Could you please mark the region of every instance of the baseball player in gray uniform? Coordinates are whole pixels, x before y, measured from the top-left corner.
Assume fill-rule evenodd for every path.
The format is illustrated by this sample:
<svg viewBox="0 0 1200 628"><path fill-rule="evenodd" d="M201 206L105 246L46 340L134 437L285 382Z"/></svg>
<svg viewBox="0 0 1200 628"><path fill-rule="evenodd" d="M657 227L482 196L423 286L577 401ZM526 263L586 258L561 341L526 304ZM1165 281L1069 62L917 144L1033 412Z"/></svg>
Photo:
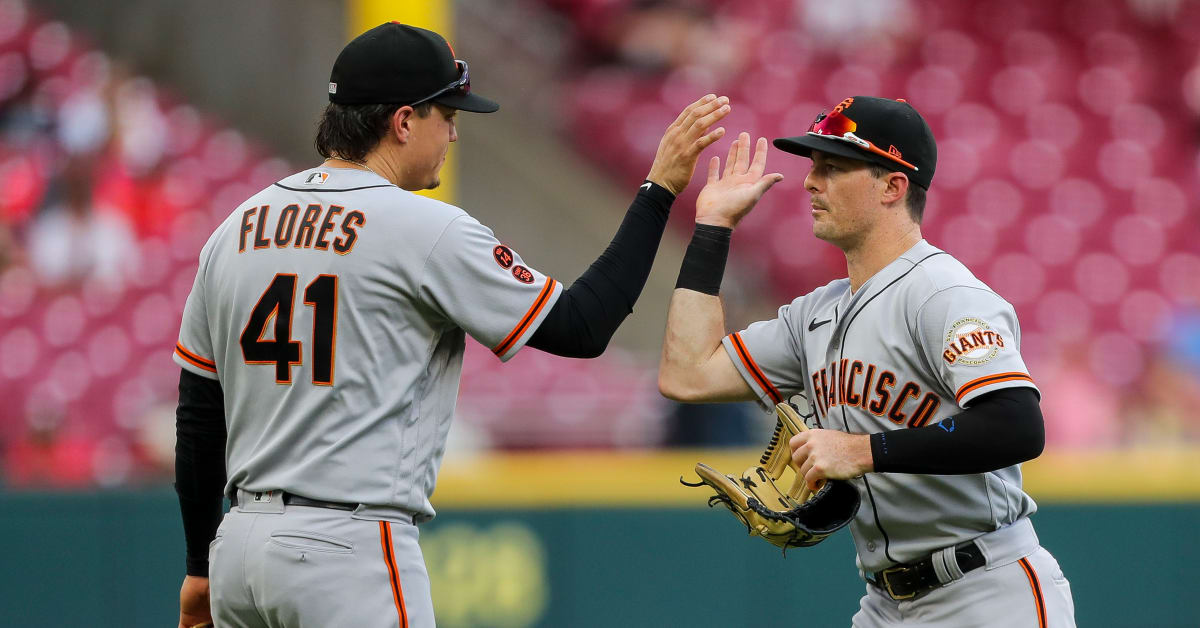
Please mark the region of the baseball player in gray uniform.
<svg viewBox="0 0 1200 628"><path fill-rule="evenodd" d="M345 46L334 64L316 144L326 162L275 183L243 202L219 225L200 253L198 273L187 301L174 358L181 367L176 475L187 545L187 574L181 592L181 627L207 622L233 627L344 626L364 627L434 626L433 607L416 525L433 517L432 493L453 416L466 335L489 347L501 362L509 360L525 345L572 358L599 356L644 287L674 196L690 181L699 153L724 133L710 127L730 111L727 98L708 95L689 105L667 129L649 173L606 252L569 289L534 268L459 207L411 193L436 186L449 144L456 141L456 111L491 112L499 105L470 92L469 68L438 33L391 22L369 30ZM222 494L232 501L231 511L222 517Z"/></svg>
<svg viewBox="0 0 1200 628"><path fill-rule="evenodd" d="M851 526L866 590L853 626L1017 627L1074 626L1074 609L1069 585L1054 557L1041 547L1030 519L1037 506L1023 490L1019 463L1039 455L1045 442L1038 390L1020 355L1020 330L1014 308L951 256L923 240L919 224L936 163L936 142L922 117L905 101L857 96L820 115L805 135L774 140L777 148L813 159L804 186L811 193L815 236L844 250L849 278L836 280L779 308L778 317L726 336L719 286L732 229L780 174L765 175L766 139L761 139L751 161L748 135L736 142L722 174L714 162L697 203L696 227L669 310L659 383L664 395L681 401L702 402L757 399L768 407L800 395L807 399L813 429L792 438L793 463L812 489L826 478L849 480L859 489L863 504Z"/></svg>

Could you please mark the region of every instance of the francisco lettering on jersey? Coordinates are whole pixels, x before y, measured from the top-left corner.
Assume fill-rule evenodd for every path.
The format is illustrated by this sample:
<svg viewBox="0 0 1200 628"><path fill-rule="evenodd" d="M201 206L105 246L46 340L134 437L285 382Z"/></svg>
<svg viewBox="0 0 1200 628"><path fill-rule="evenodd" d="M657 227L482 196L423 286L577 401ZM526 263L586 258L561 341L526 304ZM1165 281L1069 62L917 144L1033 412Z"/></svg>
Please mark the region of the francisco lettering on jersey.
<svg viewBox="0 0 1200 628"><path fill-rule="evenodd" d="M272 219L270 205L253 207L244 211L239 236L239 253L244 252L251 237L253 250L290 247L323 250L331 249L340 256L351 252L358 237L358 228L365 225L365 213L355 210L343 214L344 208L337 205L310 204L302 211L298 204L289 204L280 211L277 217ZM329 241L336 227L341 233Z"/></svg>
<svg viewBox="0 0 1200 628"><path fill-rule="evenodd" d="M974 317L965 317L954 322L945 336L946 347L942 355L947 364L956 365L975 366L985 364L993 359L1005 346L1004 338L998 333L990 329L989 323Z"/></svg>
<svg viewBox="0 0 1200 628"><path fill-rule="evenodd" d="M811 374L813 396L822 415L828 417L834 407L841 406L860 408L881 417L885 416L895 424L916 427L924 426L936 412L942 400L932 391L924 392L919 384L911 381L900 384L894 372L860 360L843 359L822 367Z"/></svg>

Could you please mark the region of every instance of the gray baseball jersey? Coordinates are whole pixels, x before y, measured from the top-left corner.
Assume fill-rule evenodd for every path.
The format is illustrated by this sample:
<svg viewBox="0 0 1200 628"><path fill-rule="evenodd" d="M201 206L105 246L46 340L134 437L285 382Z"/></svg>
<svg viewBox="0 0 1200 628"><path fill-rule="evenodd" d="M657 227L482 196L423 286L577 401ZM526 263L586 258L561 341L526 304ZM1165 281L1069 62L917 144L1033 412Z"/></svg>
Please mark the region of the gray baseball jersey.
<svg viewBox="0 0 1200 628"><path fill-rule="evenodd" d="M185 369L221 382L228 430L226 490L270 491L278 489L315 499L408 510L420 522L434 515L430 500L457 398L466 333L490 348L502 361L512 358L529 339L562 292L562 285L525 264L515 252L498 242L491 231L457 207L402 190L373 173L354 169L314 168L277 182L242 203L215 231L201 252L196 279L186 304L174 360Z"/></svg>
<svg viewBox="0 0 1200 628"><path fill-rule="evenodd" d="M954 430L953 418L977 396L1000 388L1035 387L1020 354L1020 331L1014 309L950 255L922 241L851 292L848 279L837 280L781 307L777 319L758 322L723 339L723 344L745 379L767 407L801 393L807 397L818 426L855 433L877 433L889 431L939 424L942 429ZM1037 510L1034 501L1023 491L1019 464L987 473L963 475L931 475L871 473L855 481L864 503L851 527L861 569L872 571L923 558L933 552L1013 523Z"/></svg>

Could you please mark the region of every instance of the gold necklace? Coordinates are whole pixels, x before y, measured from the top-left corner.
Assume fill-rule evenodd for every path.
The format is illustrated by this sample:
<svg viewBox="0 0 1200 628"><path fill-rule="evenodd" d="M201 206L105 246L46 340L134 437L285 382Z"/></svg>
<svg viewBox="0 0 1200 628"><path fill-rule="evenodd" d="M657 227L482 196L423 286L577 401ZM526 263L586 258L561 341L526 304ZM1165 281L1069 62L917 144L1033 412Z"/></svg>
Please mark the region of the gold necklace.
<svg viewBox="0 0 1200 628"><path fill-rule="evenodd" d="M365 163L361 161L354 160L343 158L337 158L342 161L360 166L364 168L377 176L387 179L375 171Z"/></svg>

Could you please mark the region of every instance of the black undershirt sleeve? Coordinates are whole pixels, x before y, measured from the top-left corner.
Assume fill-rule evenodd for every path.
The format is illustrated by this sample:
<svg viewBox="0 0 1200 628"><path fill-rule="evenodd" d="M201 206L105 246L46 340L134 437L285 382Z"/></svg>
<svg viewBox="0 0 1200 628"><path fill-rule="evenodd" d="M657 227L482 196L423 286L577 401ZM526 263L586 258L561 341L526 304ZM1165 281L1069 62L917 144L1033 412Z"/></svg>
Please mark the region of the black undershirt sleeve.
<svg viewBox="0 0 1200 628"><path fill-rule="evenodd" d="M1044 424L1037 394L1033 388L1017 387L990 392L976 398L964 412L928 426L871 434L871 448L876 472L935 474L965 474L982 473L1003 468L1035 458L1043 451L1045 439Z"/></svg>
<svg viewBox="0 0 1200 628"><path fill-rule="evenodd" d="M599 257L559 298L528 342L528 346L556 355L578 358L592 358L602 354L613 334L632 309L646 282L663 233L674 195L656 184L647 182L639 190L609 246Z"/></svg>
<svg viewBox="0 0 1200 628"><path fill-rule="evenodd" d="M176 415L177 438L175 467L176 477L175 486L180 505L186 544L186 575L208 577L208 546L214 538L223 515L223 491L226 480L225 453L227 434L224 412L223 391L218 381L202 377L181 368L179 384L179 399Z"/></svg>

